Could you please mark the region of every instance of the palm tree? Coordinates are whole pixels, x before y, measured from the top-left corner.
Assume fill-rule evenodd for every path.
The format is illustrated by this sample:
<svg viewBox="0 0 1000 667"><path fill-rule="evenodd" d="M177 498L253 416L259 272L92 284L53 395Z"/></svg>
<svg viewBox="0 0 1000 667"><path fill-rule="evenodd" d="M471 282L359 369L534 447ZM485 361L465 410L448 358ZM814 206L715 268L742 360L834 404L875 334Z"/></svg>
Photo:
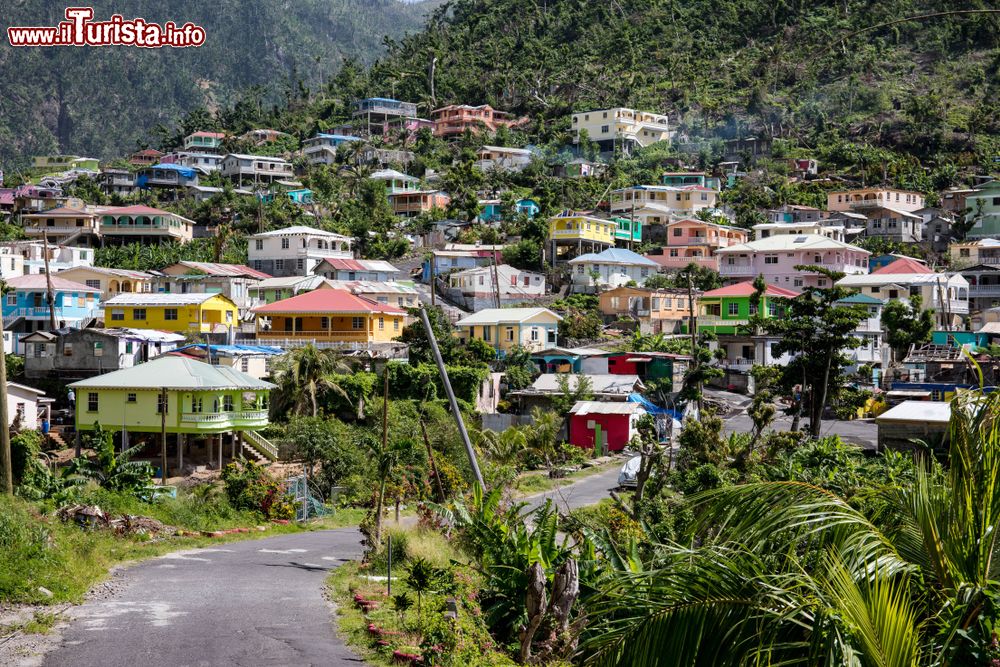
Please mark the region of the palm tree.
<svg viewBox="0 0 1000 667"><path fill-rule="evenodd" d="M319 412L318 397L323 391L330 391L341 396L353 405L352 399L336 381L332 374L350 372L350 367L329 350L321 350L311 343L291 351L279 360L276 376L278 387L278 399L273 403L278 411L290 410L295 414L307 413L316 418Z"/></svg>
<svg viewBox="0 0 1000 667"><path fill-rule="evenodd" d="M479 447L489 460L502 465L506 465L514 463L520 458L527 447L527 441L524 428L513 426L501 432L486 430L480 431L478 435Z"/></svg>
<svg viewBox="0 0 1000 667"><path fill-rule="evenodd" d="M638 574L624 573L612 575L590 617L607 619L587 644L589 664L670 665L826 664L894 666L988 664L993 637L1000 523L1000 395L965 391L953 400L949 440L950 467L944 472L930 461L919 467L911 484L879 493L887 505L876 522L827 490L796 482L759 483L708 492L693 501L698 517L689 547L665 545L657 569Z"/></svg>

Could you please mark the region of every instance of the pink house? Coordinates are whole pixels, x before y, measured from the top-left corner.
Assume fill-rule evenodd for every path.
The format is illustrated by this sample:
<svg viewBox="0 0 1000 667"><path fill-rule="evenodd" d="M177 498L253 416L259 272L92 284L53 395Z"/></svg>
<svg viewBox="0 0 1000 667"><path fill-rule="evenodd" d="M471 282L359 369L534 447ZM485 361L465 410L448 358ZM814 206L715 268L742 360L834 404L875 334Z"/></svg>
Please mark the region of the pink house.
<svg viewBox="0 0 1000 667"><path fill-rule="evenodd" d="M809 286L820 287L831 287L831 280L814 273L806 273L794 267L801 265L813 265L849 275L867 274L869 252L852 245L816 234L798 235L782 234L717 250L719 270L724 281L729 284L753 279L758 275L763 275L768 283L784 288L799 289Z"/></svg>
<svg viewBox="0 0 1000 667"><path fill-rule="evenodd" d="M718 271L718 261L716 254L719 249L746 243L748 239L747 230L731 226L707 222L695 219L684 219L666 224L666 245L660 249L660 254L650 254L646 257L656 262L665 269L677 269L692 263Z"/></svg>

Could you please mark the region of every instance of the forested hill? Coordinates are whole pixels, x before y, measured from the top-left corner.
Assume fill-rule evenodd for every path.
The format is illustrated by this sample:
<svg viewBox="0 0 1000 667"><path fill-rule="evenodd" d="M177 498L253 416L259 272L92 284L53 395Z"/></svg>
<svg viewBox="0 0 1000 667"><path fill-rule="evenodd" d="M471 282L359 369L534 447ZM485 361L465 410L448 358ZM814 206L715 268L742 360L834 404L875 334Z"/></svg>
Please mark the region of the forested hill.
<svg viewBox="0 0 1000 667"><path fill-rule="evenodd" d="M671 113L684 119L683 128L698 134L706 127L719 134L767 132L809 145L830 134L856 137L930 155L939 151L996 150L982 145L984 135L999 132L1000 14L957 14L904 22L864 32L859 31L893 20L935 12L997 7L991 0L607 0L453 0L435 11L426 30L398 41L373 72L373 81L398 80L397 96L424 102L428 107L448 102L487 103L539 117L565 119L567 111L621 104ZM433 99L428 73L435 57Z"/></svg>
<svg viewBox="0 0 1000 667"><path fill-rule="evenodd" d="M397 37L419 28L431 2L409 4L393 0L173 0L134 0L124 3L111 0L91 0L96 20L106 20L117 11L127 19L138 17L158 23L191 21L206 28L207 42L201 48L149 50L129 47L83 48L11 48L6 41L7 26L57 25L68 3L46 1L5 3L0 69L4 74L0 101L0 164L11 165L33 155L58 151L107 158L129 151L159 123L171 124L186 111L201 106L226 106L234 93L260 84L263 103L281 102L287 94L299 95L300 84L312 88L329 77L346 58L366 62L383 53L385 36Z"/></svg>

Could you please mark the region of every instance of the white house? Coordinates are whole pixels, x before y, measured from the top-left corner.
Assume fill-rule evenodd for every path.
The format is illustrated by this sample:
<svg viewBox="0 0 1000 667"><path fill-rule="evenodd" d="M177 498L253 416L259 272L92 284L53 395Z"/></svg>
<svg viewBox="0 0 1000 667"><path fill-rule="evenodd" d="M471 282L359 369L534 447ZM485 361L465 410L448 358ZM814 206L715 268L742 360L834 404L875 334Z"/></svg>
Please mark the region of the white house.
<svg viewBox="0 0 1000 667"><path fill-rule="evenodd" d="M261 184L269 185L276 180L291 180L294 175L291 163L281 158L257 155L239 154L229 154L224 157L219 165L219 171L222 176L235 182L241 187L254 184Z"/></svg>
<svg viewBox="0 0 1000 667"><path fill-rule="evenodd" d="M330 280L389 282L394 281L398 278L400 270L389 262L382 260L360 260L349 258L326 257L320 261L312 272Z"/></svg>
<svg viewBox="0 0 1000 667"><path fill-rule="evenodd" d="M618 149L629 154L635 147L644 147L657 142L670 139L669 119L667 115L619 107L574 113L571 117L571 128L574 133L576 142L581 141L584 131L589 140L597 143L603 152L612 152Z"/></svg>
<svg viewBox="0 0 1000 667"><path fill-rule="evenodd" d="M881 315L886 301L861 293L837 301L837 305L863 307L867 313L866 317L860 322L853 335L862 342L855 348L844 352L852 361L853 370L862 365L867 365L884 368L888 361L888 348L885 344Z"/></svg>
<svg viewBox="0 0 1000 667"><path fill-rule="evenodd" d="M475 311L496 305L496 294L499 290L500 305L511 305L535 300L544 296L546 292L545 276L539 273L519 270L509 265L504 264L496 266L484 266L451 273L448 277L449 290L447 296L452 300L464 304L467 309Z"/></svg>
<svg viewBox="0 0 1000 667"><path fill-rule="evenodd" d="M277 277L299 275L304 276L311 275L322 261L327 258L352 258L352 239L335 233L304 226L293 226L287 228L254 235L248 239L248 255L251 267Z"/></svg>
<svg viewBox="0 0 1000 667"><path fill-rule="evenodd" d="M658 271L659 265L652 260L626 249L618 248L610 248L599 253L588 253L570 260L574 289L578 291L593 291L599 287L613 288L626 285L632 282L639 286L643 285L648 277Z"/></svg>
<svg viewBox="0 0 1000 667"><path fill-rule="evenodd" d="M637 185L612 191L610 199L610 210L612 215L634 218L645 224L666 224L676 218L691 218L699 211L716 208L719 191L702 185Z"/></svg>
<svg viewBox="0 0 1000 667"><path fill-rule="evenodd" d="M477 151L477 159L473 166L483 171L495 169L502 171L513 172L521 171L531 163L532 154L529 149L513 148L485 145Z"/></svg>
<svg viewBox="0 0 1000 667"><path fill-rule="evenodd" d="M21 430L39 430L42 426L42 422L51 423L51 406L53 399L45 398L45 392L31 387L8 381L7 386L7 425L13 427L16 423Z"/></svg>

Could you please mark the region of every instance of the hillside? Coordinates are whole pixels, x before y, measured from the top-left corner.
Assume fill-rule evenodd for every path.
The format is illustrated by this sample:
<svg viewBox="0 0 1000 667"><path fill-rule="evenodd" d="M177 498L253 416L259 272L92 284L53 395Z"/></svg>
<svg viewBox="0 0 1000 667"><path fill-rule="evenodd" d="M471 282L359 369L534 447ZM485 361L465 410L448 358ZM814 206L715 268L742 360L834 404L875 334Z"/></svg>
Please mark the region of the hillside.
<svg viewBox="0 0 1000 667"><path fill-rule="evenodd" d="M765 132L807 147L835 139L862 139L928 157L943 153L981 159L997 153L1000 14L946 15L859 32L885 22L928 13L991 7L985 0L619 0L612 2L582 2L578 0L455 0L434 11L426 30L397 41L372 73L373 81L398 80L397 95L432 106L451 102L484 103L558 122L544 126L547 131L568 129L567 111L621 105L671 112L687 135L730 137ZM433 96L428 73L435 58Z"/></svg>
<svg viewBox="0 0 1000 667"><path fill-rule="evenodd" d="M156 22L193 22L206 28L207 40L202 48L149 50L127 47L89 48L11 48L5 44L0 50L0 71L7 73L0 98L0 166L22 166L31 155L58 151L107 158L135 149L137 141L148 140L158 123L171 124L187 110L203 106L212 109L230 104L235 93L259 85L250 97L254 104L269 105L300 95L302 88L316 88L347 59L369 62L383 51L383 39L419 29L424 13L436 2L408 4L393 0L309 0L262 2L173 0L169 3L140 0L127 3L127 8L110 0L94 0L95 19L106 20L117 10L129 18L139 17ZM4 26L57 25L66 3L40 3L17 3L4 14Z"/></svg>

